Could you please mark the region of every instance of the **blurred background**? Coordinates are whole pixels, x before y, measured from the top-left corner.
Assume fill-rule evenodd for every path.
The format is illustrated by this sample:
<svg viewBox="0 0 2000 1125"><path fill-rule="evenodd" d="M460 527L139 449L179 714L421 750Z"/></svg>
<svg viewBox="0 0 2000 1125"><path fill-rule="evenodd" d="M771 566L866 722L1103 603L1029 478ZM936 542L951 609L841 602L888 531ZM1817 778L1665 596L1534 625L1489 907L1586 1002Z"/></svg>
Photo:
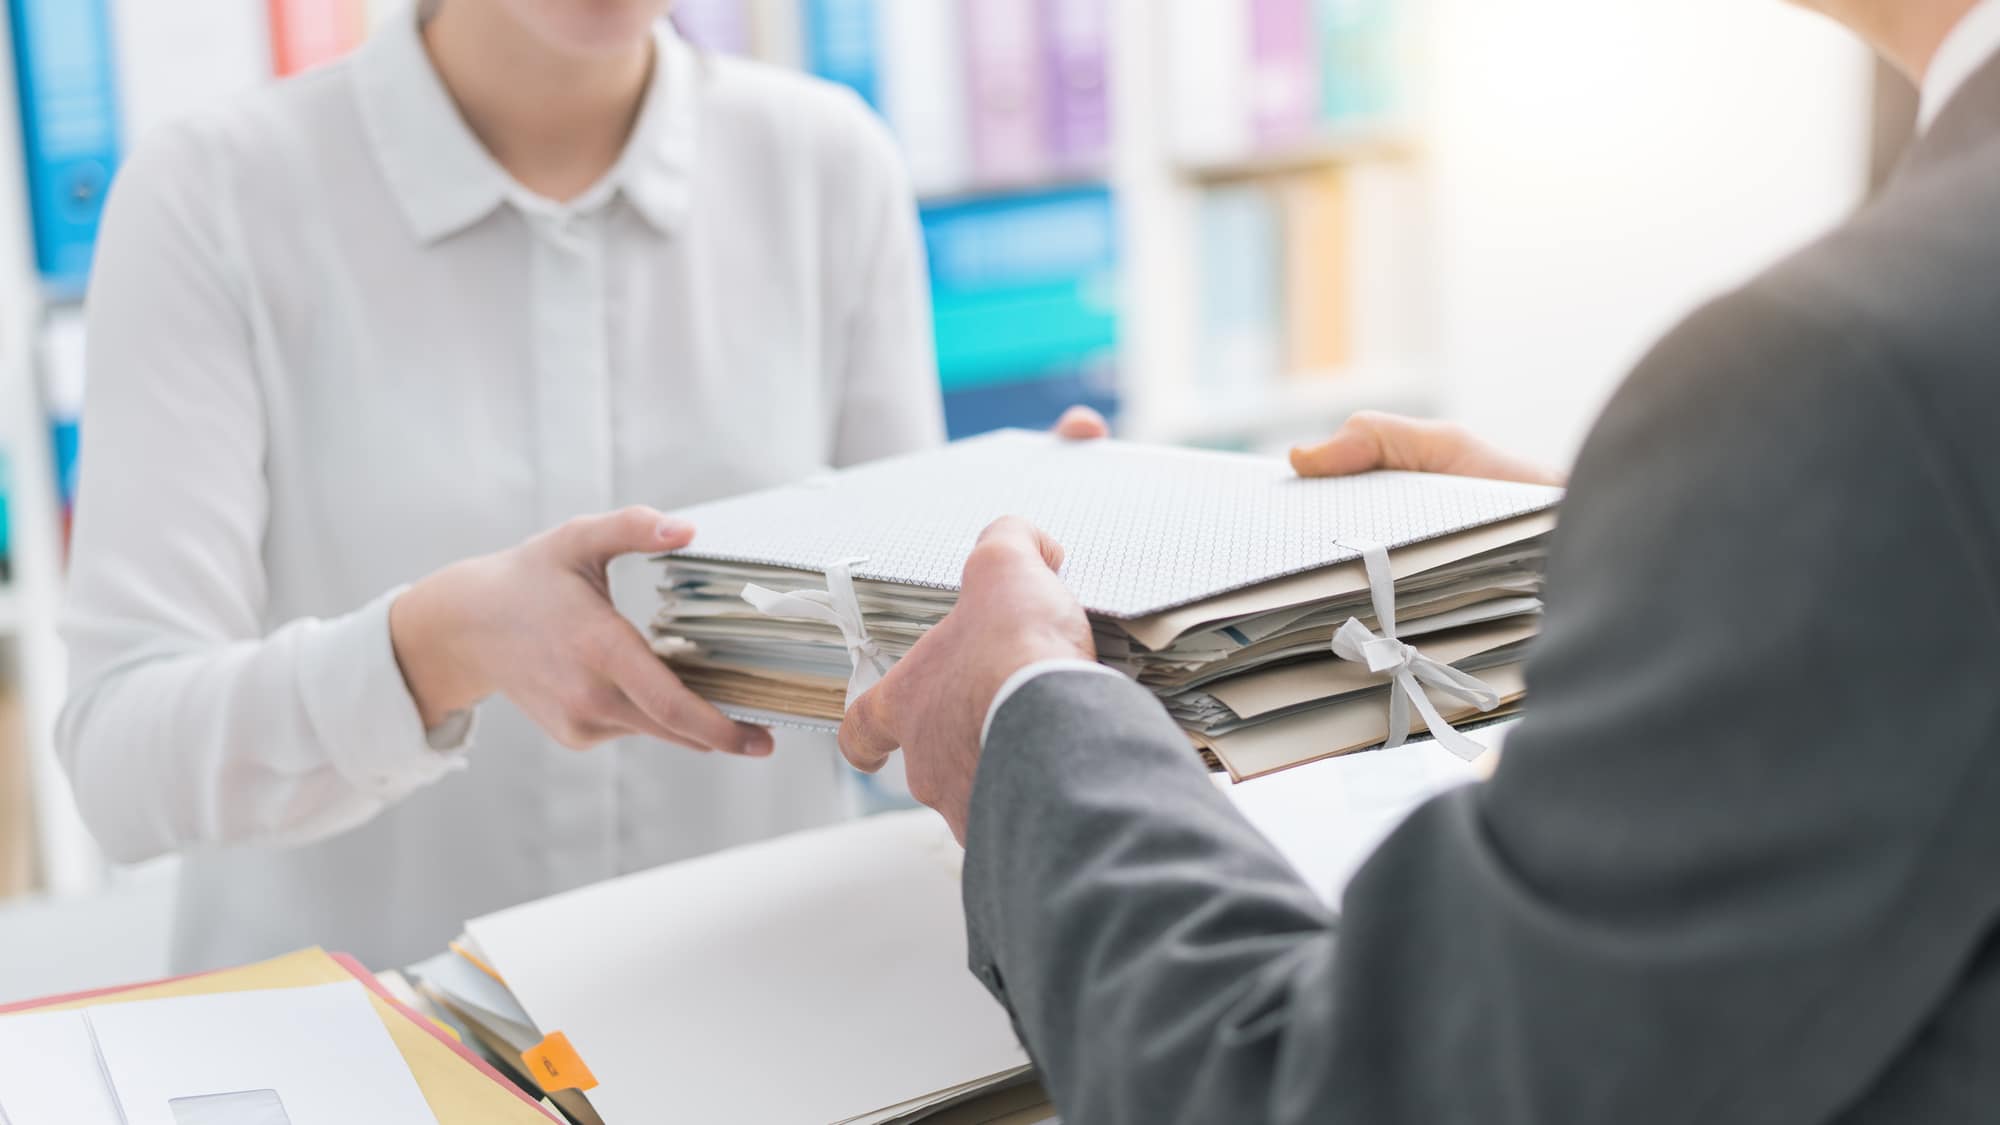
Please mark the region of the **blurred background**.
<svg viewBox="0 0 2000 1125"><path fill-rule="evenodd" d="M1006 425L1046 426L1071 401L1098 405L1128 438L1263 450L1329 432L1353 409L1377 407L1460 419L1517 452L1566 463L1619 377L1675 319L1860 206L1908 133L1914 97L1836 29L1775 0L747 0L678 0L676 22L702 48L810 70L857 90L902 140L921 199L933 275L940 371L954 437ZM10 0L0 97L0 998L160 973L172 863L110 872L77 822L49 746L65 675L56 622L75 479L85 345L79 317L100 205L121 158L164 122L341 56L409 0ZM73 966L21 965L7 947L69 950Z"/></svg>

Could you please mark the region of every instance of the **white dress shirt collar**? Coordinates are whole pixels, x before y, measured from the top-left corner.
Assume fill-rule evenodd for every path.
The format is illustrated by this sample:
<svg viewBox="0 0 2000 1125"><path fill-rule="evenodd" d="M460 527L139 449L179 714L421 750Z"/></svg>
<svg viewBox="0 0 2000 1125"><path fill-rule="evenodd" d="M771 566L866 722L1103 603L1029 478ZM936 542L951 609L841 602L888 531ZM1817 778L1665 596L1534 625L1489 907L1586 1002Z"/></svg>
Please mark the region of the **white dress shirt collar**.
<svg viewBox="0 0 2000 1125"><path fill-rule="evenodd" d="M384 26L358 53L354 61L354 84L363 122L402 211L419 239L430 244L475 224L505 202L525 212L559 215L594 211L617 192L662 234L680 227L690 208L699 116L695 92L701 60L664 20L655 28L655 73L624 153L605 177L575 200L560 204L523 189L495 160L469 128L427 54L417 17Z"/></svg>
<svg viewBox="0 0 2000 1125"><path fill-rule="evenodd" d="M1929 67L1922 86L1919 130L1929 130L1946 106L1971 78L2000 53L2000 0L1983 0L1964 16L1940 46Z"/></svg>

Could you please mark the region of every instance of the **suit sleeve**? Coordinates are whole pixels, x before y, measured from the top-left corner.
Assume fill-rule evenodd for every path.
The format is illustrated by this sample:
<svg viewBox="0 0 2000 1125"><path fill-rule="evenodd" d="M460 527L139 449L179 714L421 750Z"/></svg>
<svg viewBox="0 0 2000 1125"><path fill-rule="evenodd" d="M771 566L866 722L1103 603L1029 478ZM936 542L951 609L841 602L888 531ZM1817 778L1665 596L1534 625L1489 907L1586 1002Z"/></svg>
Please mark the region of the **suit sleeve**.
<svg viewBox="0 0 2000 1125"><path fill-rule="evenodd" d="M975 791L965 887L976 969L1013 1012L1067 1119L1096 1122L1737 1122L1829 1120L1876 1082L1942 1007L2000 916L1990 857L2000 853L2000 709L1991 534L1963 493L1964 468L1926 439L1934 406L1867 350L1770 289L1752 289L1703 311L1659 347L1618 396L1580 461L1550 569L1547 620L1529 674L1531 708L1493 781L1431 801L1386 842L1350 887L1337 925L1203 777L1183 739L1143 690L1093 677L1054 675L1027 685L996 714Z"/></svg>

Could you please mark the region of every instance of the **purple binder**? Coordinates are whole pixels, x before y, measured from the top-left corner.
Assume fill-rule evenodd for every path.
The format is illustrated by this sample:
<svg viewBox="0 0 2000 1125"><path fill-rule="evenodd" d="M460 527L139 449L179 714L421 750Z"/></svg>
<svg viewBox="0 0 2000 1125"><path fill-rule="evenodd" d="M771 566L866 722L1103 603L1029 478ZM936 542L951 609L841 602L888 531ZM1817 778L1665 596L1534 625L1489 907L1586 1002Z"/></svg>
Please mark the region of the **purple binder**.
<svg viewBox="0 0 2000 1125"><path fill-rule="evenodd" d="M1046 62L1048 137L1051 160L1067 172L1101 172L1108 156L1111 124L1109 72L1109 13L1107 0L1041 0L1040 12Z"/></svg>
<svg viewBox="0 0 2000 1125"><path fill-rule="evenodd" d="M984 185L1030 182L1046 177L1051 163L1041 51L1042 40L1037 0L962 0L961 14L969 78L969 115L975 179Z"/></svg>
<svg viewBox="0 0 2000 1125"><path fill-rule="evenodd" d="M1319 106L1320 94L1313 0L1251 0L1251 69L1249 85L1254 128L1259 143L1267 146L1296 140L1313 130Z"/></svg>

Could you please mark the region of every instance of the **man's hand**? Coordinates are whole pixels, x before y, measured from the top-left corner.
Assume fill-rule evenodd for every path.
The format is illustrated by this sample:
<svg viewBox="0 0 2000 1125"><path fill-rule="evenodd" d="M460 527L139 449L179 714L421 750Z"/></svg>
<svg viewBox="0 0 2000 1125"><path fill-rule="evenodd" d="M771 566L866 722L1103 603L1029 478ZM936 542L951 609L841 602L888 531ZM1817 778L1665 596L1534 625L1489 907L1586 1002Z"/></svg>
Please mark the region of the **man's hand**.
<svg viewBox="0 0 2000 1125"><path fill-rule="evenodd" d="M1291 462L1298 475L1309 477L1344 476L1379 470L1398 470L1444 474L1560 486L1566 482L1563 474L1500 451L1456 424L1416 419L1374 411L1365 411L1354 414L1332 439L1318 445L1297 447L1291 451Z"/></svg>
<svg viewBox="0 0 2000 1125"><path fill-rule="evenodd" d="M1087 616L1057 576L1063 549L1026 521L1008 517L988 528L967 562L956 608L912 649L874 689L853 703L839 734L840 747L851 764L866 772L878 771L899 747L904 751L911 795L942 814L958 839L963 843L985 719L997 692L1016 671L1045 659L1095 659Z"/></svg>

